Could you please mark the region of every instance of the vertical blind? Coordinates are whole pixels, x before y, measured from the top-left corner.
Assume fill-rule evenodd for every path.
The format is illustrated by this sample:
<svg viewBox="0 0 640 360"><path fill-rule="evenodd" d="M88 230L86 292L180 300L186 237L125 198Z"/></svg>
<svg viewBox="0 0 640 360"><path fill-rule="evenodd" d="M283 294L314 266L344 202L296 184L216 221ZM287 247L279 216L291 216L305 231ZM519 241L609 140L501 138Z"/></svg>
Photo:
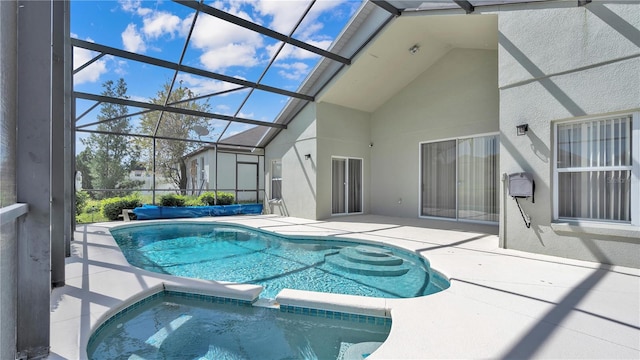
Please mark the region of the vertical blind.
<svg viewBox="0 0 640 360"><path fill-rule="evenodd" d="M458 145L458 217L463 219L498 222L499 208L498 204L499 198L498 186L499 182L498 140L496 135L476 138L460 139Z"/></svg>
<svg viewBox="0 0 640 360"><path fill-rule="evenodd" d="M456 191L457 187L456 172L456 140L424 144L422 146L422 215L451 218L456 218Z"/></svg>
<svg viewBox="0 0 640 360"><path fill-rule="evenodd" d="M348 159L348 195L348 212L351 213L362 212L362 159Z"/></svg>
<svg viewBox="0 0 640 360"><path fill-rule="evenodd" d="M499 144L497 135L487 136L422 144L422 174L421 215L459 219L497 222L499 212Z"/></svg>
<svg viewBox="0 0 640 360"><path fill-rule="evenodd" d="M562 218L590 219L631 222L631 190L632 150L631 135L632 123L631 116L621 117L558 125L557 130L558 216Z"/></svg>
<svg viewBox="0 0 640 360"><path fill-rule="evenodd" d="M362 212L362 160L353 158L334 158L332 161L332 214L355 213Z"/></svg>
<svg viewBox="0 0 640 360"><path fill-rule="evenodd" d="M346 159L332 159L332 213L337 214L345 212L345 191L346 175L345 171L346 165Z"/></svg>

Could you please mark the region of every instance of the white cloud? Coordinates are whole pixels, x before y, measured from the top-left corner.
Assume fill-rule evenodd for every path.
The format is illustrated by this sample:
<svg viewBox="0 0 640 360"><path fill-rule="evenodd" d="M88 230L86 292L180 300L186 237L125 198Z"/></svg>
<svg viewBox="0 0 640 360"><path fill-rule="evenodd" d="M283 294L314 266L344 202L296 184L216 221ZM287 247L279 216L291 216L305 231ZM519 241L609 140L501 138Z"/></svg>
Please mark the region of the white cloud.
<svg viewBox="0 0 640 360"><path fill-rule="evenodd" d="M140 16L145 16L153 12L153 10L148 8L143 8L141 7L136 10L136 14L138 14Z"/></svg>
<svg viewBox="0 0 640 360"><path fill-rule="evenodd" d="M188 74L180 74L176 79L181 82L195 94L198 95L205 95L223 91L228 90L234 89L239 87L239 85L233 84L211 79L196 77L192 75ZM248 90L239 90L231 93L234 94ZM227 94L219 95L220 96L224 96Z"/></svg>
<svg viewBox="0 0 640 360"><path fill-rule="evenodd" d="M231 66L253 67L261 62L257 50L263 46L263 38L257 33L211 16L203 15L198 17L191 39L191 45L203 51L200 60L203 66L208 70L221 72L225 69ZM252 21L251 17L245 12L239 11L233 7L226 10L239 17Z"/></svg>
<svg viewBox="0 0 640 360"><path fill-rule="evenodd" d="M286 44L279 53L278 58L278 63L287 59L294 59L299 60L314 59L320 56L314 53L294 46L289 44ZM268 47L268 52L273 53L278 48L274 46L275 47ZM319 42L314 42L313 45L318 46Z"/></svg>
<svg viewBox="0 0 640 360"><path fill-rule="evenodd" d="M265 0L255 2L255 9L262 15L267 16L271 16L271 22L267 27L284 34L289 35L291 31L302 15L308 6L308 2L304 1L286 1L286 10L281 1Z"/></svg>
<svg viewBox="0 0 640 360"><path fill-rule="evenodd" d="M262 39L260 35L255 32L231 23L202 13L198 18L191 40L192 45L200 49L210 49L224 46L230 43L243 44L262 45ZM253 21L249 15L245 12L239 11L232 9L226 9L232 14L246 20Z"/></svg>
<svg viewBox="0 0 640 360"><path fill-rule="evenodd" d="M124 60L117 60L115 69L113 71L117 74L121 76L123 76L127 74L128 73L126 69L128 67L128 63Z"/></svg>
<svg viewBox="0 0 640 360"><path fill-rule="evenodd" d="M230 110L231 110L230 106L223 104L218 104L220 105L216 105L215 108L217 111L218 112L222 114L230 114Z"/></svg>
<svg viewBox="0 0 640 360"><path fill-rule="evenodd" d="M142 1L138 0L118 0L119 4L124 11L136 14L140 16L144 16L148 14L154 10L142 7Z"/></svg>
<svg viewBox="0 0 640 360"><path fill-rule="evenodd" d="M136 12L136 9L140 7L141 5L141 1L139 0L118 0L119 4L120 4L122 9L127 12Z"/></svg>
<svg viewBox="0 0 640 360"><path fill-rule="evenodd" d="M333 42L333 40L327 39L323 40L310 40L306 42L321 49L327 50Z"/></svg>
<svg viewBox="0 0 640 360"><path fill-rule="evenodd" d="M265 52L263 36L255 32L206 14L199 14L189 45L202 52L199 59L203 67L208 70L223 73L228 68L234 66L249 68L266 62L274 53L277 47L273 45L267 47ZM142 6L146 3L139 0L118 0L122 10L141 17L142 23L138 27L133 23L128 25L122 36L124 48L130 51L141 53L156 49L152 41L165 36L176 37L187 37L194 15L192 14L183 19L178 16L165 11L157 11ZM227 0L214 2L212 6L249 21L266 26L284 34L289 34L310 2L297 0L287 1L261 0ZM324 24L319 20L321 15L340 16L332 13L346 0L319 0L312 7L305 20L296 31L296 38L327 50L333 41L321 33ZM300 60L318 58L313 53L287 45L282 51L279 57L279 62L289 59Z"/></svg>
<svg viewBox="0 0 640 360"><path fill-rule="evenodd" d="M143 53L149 49L156 51L161 51L160 47L152 46L148 46L147 41L157 39L165 35L169 35L172 39L177 34L181 36L185 36L188 29L188 23L185 31L185 26L186 20L184 21L175 15L165 11L156 11L150 8L142 7L142 2L138 0L119 0L122 10L137 15L142 18L142 24L139 32L136 24L130 23L122 34L123 47L129 51Z"/></svg>
<svg viewBox="0 0 640 360"><path fill-rule="evenodd" d="M107 63L105 59L99 59L90 65L74 75L74 84L77 85L84 83L97 82L102 74L107 73ZM73 47L73 68L76 69L83 65L98 55L98 53L85 49L77 47ZM74 33L71 37L77 37ZM91 39L87 39L87 41L91 41Z"/></svg>
<svg viewBox="0 0 640 360"><path fill-rule="evenodd" d="M282 77L292 80L299 80L306 76L309 71L309 67L307 64L300 62L293 63L287 63L277 64L276 66L283 69L278 72Z"/></svg>
<svg viewBox="0 0 640 360"><path fill-rule="evenodd" d="M225 46L205 51L200 57L201 62L208 70L215 71L221 71L229 67L234 66L252 67L260 63L256 53L256 47L250 44L238 44L232 43Z"/></svg>
<svg viewBox="0 0 640 360"><path fill-rule="evenodd" d="M132 52L139 53L144 53L146 50L146 45L141 35L138 31L135 24L130 23L125 30L121 35L123 43L125 50Z"/></svg>
<svg viewBox="0 0 640 360"><path fill-rule="evenodd" d="M129 95L129 99L133 101L143 102L145 103L149 103L150 101L149 97L142 96L136 95Z"/></svg>
<svg viewBox="0 0 640 360"><path fill-rule="evenodd" d="M255 114L254 112L246 113L240 111L237 116L239 118L249 119L253 119L255 118ZM247 128L251 126L249 125L245 125ZM237 132L245 131L244 130L244 129L240 131Z"/></svg>
<svg viewBox="0 0 640 360"><path fill-rule="evenodd" d="M172 37L180 30L182 23L181 19L177 16L166 12L151 12L150 15L143 18L143 24L142 31L147 37L154 38L158 38L165 34L169 34Z"/></svg>

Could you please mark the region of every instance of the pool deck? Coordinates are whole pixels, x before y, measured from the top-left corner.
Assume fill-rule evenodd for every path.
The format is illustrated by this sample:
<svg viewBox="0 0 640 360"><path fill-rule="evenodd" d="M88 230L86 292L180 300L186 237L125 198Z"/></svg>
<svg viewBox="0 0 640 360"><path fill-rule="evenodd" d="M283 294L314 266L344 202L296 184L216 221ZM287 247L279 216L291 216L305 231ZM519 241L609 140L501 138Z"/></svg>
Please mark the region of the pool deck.
<svg viewBox="0 0 640 360"><path fill-rule="evenodd" d="M367 359L442 359L446 358L565 359L640 359L640 269L612 266L498 248L497 227L479 227L483 232L470 231L462 224L368 215L342 217L319 221L269 215L191 219L195 221L211 221L240 224L289 235L328 235L390 244L418 252L429 259L431 266L451 279L451 288L436 294L412 299L373 299L359 301L349 297L291 291L286 294L286 300L303 304L316 302L383 311L391 315L393 323L389 339ZM92 330L113 311L164 287L188 287L216 294L250 298L260 289L253 286L174 278L129 267L108 230L122 222L78 225L71 249L71 257L66 259L66 286L53 290L51 298L51 359L85 359L87 342ZM149 224L150 220L130 223Z"/></svg>

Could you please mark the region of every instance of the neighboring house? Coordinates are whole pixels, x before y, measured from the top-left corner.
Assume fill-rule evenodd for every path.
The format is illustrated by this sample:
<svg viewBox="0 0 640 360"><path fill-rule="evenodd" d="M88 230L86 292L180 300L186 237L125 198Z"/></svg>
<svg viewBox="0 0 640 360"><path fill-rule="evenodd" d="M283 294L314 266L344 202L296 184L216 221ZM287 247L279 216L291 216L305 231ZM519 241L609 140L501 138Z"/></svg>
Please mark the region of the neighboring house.
<svg viewBox="0 0 640 360"><path fill-rule="evenodd" d="M153 195L153 185L154 183L153 172L147 170L143 167L139 167L132 170L129 175L129 180L141 181L145 182L137 188L143 189L138 191L141 195ZM157 193L161 195L168 193L172 191L176 191L178 188L174 182L170 179L160 176L156 173L155 182L155 188Z"/></svg>
<svg viewBox="0 0 640 360"><path fill-rule="evenodd" d="M262 203L264 196L264 150L248 147L227 145L223 142L231 142L235 144L251 143L255 144L264 134L264 129L255 127L246 131L227 137L218 146L212 145L206 145L185 156L187 167L187 195L199 195L203 192L211 191L232 193L237 202L246 203Z"/></svg>
<svg viewBox="0 0 640 360"><path fill-rule="evenodd" d="M458 10L426 11L394 18L361 53L328 84L265 149L266 193L270 199L282 199L288 215L317 220L345 214L373 214L411 218L437 219L474 224L495 224L501 247L625 266L640 267L640 49L640 4L636 2L591 2L579 7L577 1L553 1L477 8L466 16ZM509 194L508 174L528 172L535 183L534 197L514 199ZM516 127L527 124L527 129L518 136Z"/></svg>

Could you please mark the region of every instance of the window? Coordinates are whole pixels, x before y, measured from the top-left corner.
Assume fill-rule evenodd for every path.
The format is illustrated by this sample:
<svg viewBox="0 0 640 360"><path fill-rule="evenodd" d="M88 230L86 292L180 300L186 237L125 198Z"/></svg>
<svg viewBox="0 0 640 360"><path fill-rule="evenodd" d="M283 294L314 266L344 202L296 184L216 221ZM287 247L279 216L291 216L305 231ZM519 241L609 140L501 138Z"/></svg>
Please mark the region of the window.
<svg viewBox="0 0 640 360"><path fill-rule="evenodd" d="M638 167L639 121L636 113L635 120L633 115L570 122L557 124L555 129L556 149L555 167L554 171L556 187L554 214L556 219L592 220L638 224L638 210L640 199L638 191Z"/></svg>
<svg viewBox="0 0 640 360"><path fill-rule="evenodd" d="M282 164L281 160L273 160L271 163L271 199L278 200L282 198Z"/></svg>
<svg viewBox="0 0 640 360"><path fill-rule="evenodd" d="M497 222L499 213L499 143L497 135L490 135L426 143L421 144L421 216L430 217L437 217L461 220Z"/></svg>
<svg viewBox="0 0 640 360"><path fill-rule="evenodd" d="M336 158L332 158L332 214L362 213L362 159L350 158Z"/></svg>

